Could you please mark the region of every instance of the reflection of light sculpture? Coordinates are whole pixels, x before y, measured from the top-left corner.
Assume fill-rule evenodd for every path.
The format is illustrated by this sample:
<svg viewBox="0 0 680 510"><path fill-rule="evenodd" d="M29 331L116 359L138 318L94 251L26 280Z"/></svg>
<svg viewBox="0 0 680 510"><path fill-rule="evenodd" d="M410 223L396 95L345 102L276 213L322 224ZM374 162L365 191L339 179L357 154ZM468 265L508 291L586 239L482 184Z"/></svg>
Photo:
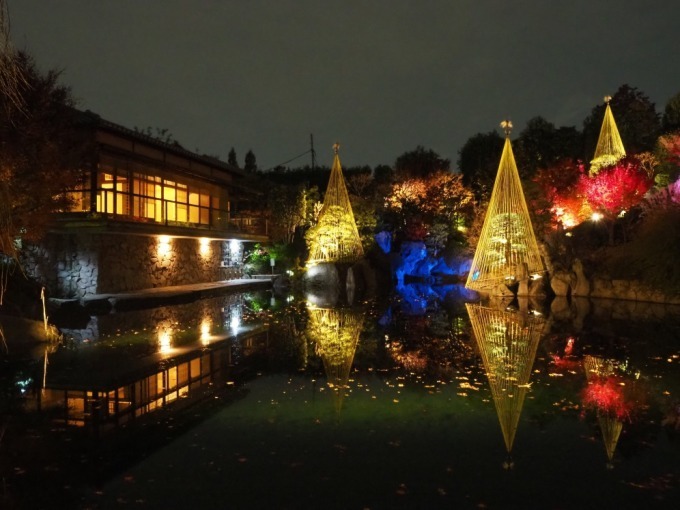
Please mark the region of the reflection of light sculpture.
<svg viewBox="0 0 680 510"><path fill-rule="evenodd" d="M309 251L308 265L320 262L337 262L354 261L363 256L363 249L356 225L344 179L338 153L338 144L334 146L335 154L332 169L324 198L324 202L316 225L309 229L306 235Z"/></svg>
<svg viewBox="0 0 680 510"><path fill-rule="evenodd" d="M170 324L161 323L158 327L158 344L159 352L166 354L172 350L172 328Z"/></svg>
<svg viewBox="0 0 680 510"><path fill-rule="evenodd" d="M211 336L210 332L211 328L211 319L207 317L202 320L200 328L200 338L203 345L208 345L210 342Z"/></svg>
<svg viewBox="0 0 680 510"><path fill-rule="evenodd" d="M590 175L596 174L602 167L613 165L626 156L625 150L610 106L611 97L605 97L606 106L605 113L594 156L594 158L591 162L590 171Z"/></svg>
<svg viewBox="0 0 680 510"><path fill-rule="evenodd" d="M544 272L544 267L533 230L509 137L509 128L507 127L505 143L489 205L486 214L484 223L465 287L480 291L491 291L504 283L508 283L529 275ZM504 122L503 127L512 125Z"/></svg>
<svg viewBox="0 0 680 510"><path fill-rule="evenodd" d="M624 400L622 388L614 378L616 367L613 361L594 356L584 356L584 364L588 386L585 395L585 405L592 404L596 409L598 422L600 426L608 459L611 463L623 426L622 420L628 414Z"/></svg>
<svg viewBox="0 0 680 510"><path fill-rule="evenodd" d="M466 304L489 383L508 453L511 452L526 393L529 386L529 380L539 341L545 326L545 319L516 312L507 312L474 304Z"/></svg>
<svg viewBox="0 0 680 510"><path fill-rule="evenodd" d="M364 315L362 310L317 308L310 305L307 332L308 337L315 342L317 354L322 358L329 386L336 397L336 407L338 411L341 407L344 393L348 386L349 375L359 337L364 321Z"/></svg>

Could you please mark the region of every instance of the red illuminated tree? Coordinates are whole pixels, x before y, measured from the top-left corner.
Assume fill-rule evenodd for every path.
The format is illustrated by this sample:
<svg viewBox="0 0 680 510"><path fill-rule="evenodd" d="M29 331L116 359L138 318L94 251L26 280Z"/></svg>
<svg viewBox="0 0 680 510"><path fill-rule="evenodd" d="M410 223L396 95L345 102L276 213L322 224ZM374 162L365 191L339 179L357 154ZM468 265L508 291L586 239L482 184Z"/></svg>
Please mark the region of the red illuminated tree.
<svg viewBox="0 0 680 510"><path fill-rule="evenodd" d="M591 177L584 174L580 177L579 186L579 191L587 200L594 211L598 212L611 219L616 217L640 203L653 184L653 180L647 172L641 168L641 164L637 159L628 157L611 166L602 168L597 174Z"/></svg>
<svg viewBox="0 0 680 510"><path fill-rule="evenodd" d="M584 165L580 162L565 158L545 169L539 170L534 179L540 190L540 198L533 203L535 213L546 208L551 218L552 227L556 228L558 224L568 228L576 225L584 219L584 199L579 190L580 183L586 174Z"/></svg>
<svg viewBox="0 0 680 510"><path fill-rule="evenodd" d="M666 161L677 166L680 166L680 131L663 136L659 138L659 144L663 150Z"/></svg>

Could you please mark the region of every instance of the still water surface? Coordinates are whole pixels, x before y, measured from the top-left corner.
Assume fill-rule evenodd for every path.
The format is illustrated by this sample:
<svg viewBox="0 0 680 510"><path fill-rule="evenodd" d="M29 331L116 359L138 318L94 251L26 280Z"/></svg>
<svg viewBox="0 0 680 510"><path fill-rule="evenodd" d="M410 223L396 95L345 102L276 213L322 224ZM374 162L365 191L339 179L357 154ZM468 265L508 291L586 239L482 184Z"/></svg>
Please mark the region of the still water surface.
<svg viewBox="0 0 680 510"><path fill-rule="evenodd" d="M92 443L99 475L72 482L67 489L72 501L84 508L672 508L680 502L680 310L618 302L553 303L551 308L533 307L526 303L472 303L460 288L404 287L389 300L338 307L323 306L318 300L257 294L235 295L168 307L96 317L78 327L63 330L71 339L50 356L44 391L39 392L41 408L53 408L55 428L78 431Z"/></svg>

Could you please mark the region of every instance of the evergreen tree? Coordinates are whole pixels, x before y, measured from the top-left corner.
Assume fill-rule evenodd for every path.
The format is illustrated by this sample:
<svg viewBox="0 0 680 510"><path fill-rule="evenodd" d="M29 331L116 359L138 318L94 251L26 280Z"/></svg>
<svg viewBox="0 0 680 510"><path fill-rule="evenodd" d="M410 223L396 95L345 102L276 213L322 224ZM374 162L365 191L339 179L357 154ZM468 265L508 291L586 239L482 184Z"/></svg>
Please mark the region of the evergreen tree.
<svg viewBox="0 0 680 510"><path fill-rule="evenodd" d="M246 154L244 162L244 171L254 173L257 169L256 157L251 149Z"/></svg>
<svg viewBox="0 0 680 510"><path fill-rule="evenodd" d="M664 133L669 133L680 130L680 93L678 93L667 102L663 116L662 123Z"/></svg>
<svg viewBox="0 0 680 510"><path fill-rule="evenodd" d="M229 152L228 155L228 164L234 166L234 167L238 167L237 157L235 149L232 147Z"/></svg>

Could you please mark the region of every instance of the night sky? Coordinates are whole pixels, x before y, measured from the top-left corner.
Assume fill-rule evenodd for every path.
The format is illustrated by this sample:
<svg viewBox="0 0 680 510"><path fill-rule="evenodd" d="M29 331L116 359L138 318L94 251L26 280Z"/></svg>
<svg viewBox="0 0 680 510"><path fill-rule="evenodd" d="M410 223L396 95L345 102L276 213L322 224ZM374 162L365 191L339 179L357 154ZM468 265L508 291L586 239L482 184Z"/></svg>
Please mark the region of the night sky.
<svg viewBox="0 0 680 510"><path fill-rule="evenodd" d="M456 162L460 148L471 135L496 129L503 118L511 117L517 134L531 117L541 115L558 126L573 125L579 128L591 109L625 82L647 94L661 113L668 99L680 91L680 4L677 0L621 1L393 0L352 1L318 0L8 0L14 45L32 54L42 69L63 68L62 82L71 87L80 108L92 110L107 119L131 128L165 128L186 148L226 159L230 148L235 147L240 165L247 150L252 149L262 170L270 168L309 150L309 135L314 134L318 164L331 165L333 142L340 141L343 166L390 164L402 153L421 144ZM308 155L289 163L295 167L311 163Z"/></svg>

